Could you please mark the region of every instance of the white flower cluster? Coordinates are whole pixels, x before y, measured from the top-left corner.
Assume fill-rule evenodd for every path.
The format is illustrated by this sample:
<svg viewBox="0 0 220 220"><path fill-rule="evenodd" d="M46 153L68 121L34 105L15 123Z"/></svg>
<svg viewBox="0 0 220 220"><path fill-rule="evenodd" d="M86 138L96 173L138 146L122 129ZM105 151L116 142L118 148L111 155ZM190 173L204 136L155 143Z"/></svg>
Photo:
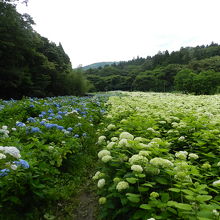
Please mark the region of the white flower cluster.
<svg viewBox="0 0 220 220"><path fill-rule="evenodd" d="M119 137L120 141L122 139L133 140L134 138L134 136L128 132L122 132Z"/></svg>
<svg viewBox="0 0 220 220"><path fill-rule="evenodd" d="M118 141L118 137L113 137L112 136L111 141L114 142Z"/></svg>
<svg viewBox="0 0 220 220"><path fill-rule="evenodd" d="M110 157L111 153L111 152L107 150L101 150L98 154L98 158L102 159L103 157L109 155Z"/></svg>
<svg viewBox="0 0 220 220"><path fill-rule="evenodd" d="M184 160L187 158L188 152L186 151L178 151L180 152L176 152L175 155L177 158Z"/></svg>
<svg viewBox="0 0 220 220"><path fill-rule="evenodd" d="M103 188L105 184L105 179L100 179L97 184L98 189L99 188Z"/></svg>
<svg viewBox="0 0 220 220"><path fill-rule="evenodd" d="M150 152L149 151L141 150L140 152L139 150L139 155L147 157L148 155L149 157Z"/></svg>
<svg viewBox="0 0 220 220"><path fill-rule="evenodd" d="M186 174L186 172L177 172L177 173L174 177L174 178L183 182L192 182L192 181L189 175Z"/></svg>
<svg viewBox="0 0 220 220"><path fill-rule="evenodd" d="M142 173L143 172L143 168L139 165L132 165L131 168L132 171L134 171L138 173Z"/></svg>
<svg viewBox="0 0 220 220"><path fill-rule="evenodd" d="M112 160L112 156L108 155L106 155L102 157L101 160L105 163L106 163Z"/></svg>
<svg viewBox="0 0 220 220"><path fill-rule="evenodd" d="M120 181L120 183L119 181L116 187L116 188L119 192L128 188L129 188L129 184L125 181Z"/></svg>
<svg viewBox="0 0 220 220"><path fill-rule="evenodd" d="M99 171L98 170L92 178L93 180L97 180L103 177L104 175L104 173L102 173Z"/></svg>
<svg viewBox="0 0 220 220"><path fill-rule="evenodd" d="M5 159L6 157L4 154L0 153L0 159Z"/></svg>
<svg viewBox="0 0 220 220"><path fill-rule="evenodd" d="M215 181L213 182L213 186L218 187L220 186L220 180Z"/></svg>
<svg viewBox="0 0 220 220"><path fill-rule="evenodd" d="M198 159L199 157L197 154L191 153L188 155L189 159Z"/></svg>
<svg viewBox="0 0 220 220"><path fill-rule="evenodd" d="M106 147L108 150L112 149L113 147L116 143L112 141L111 143L110 141Z"/></svg>
<svg viewBox="0 0 220 220"><path fill-rule="evenodd" d="M5 154L9 154L17 159L19 159L21 157L20 152L16 147L11 146L7 146L3 147L5 146L0 146L0 151L1 151Z"/></svg>
<svg viewBox="0 0 220 220"><path fill-rule="evenodd" d="M137 154L133 155L130 159L129 157L129 163L132 165L137 165L146 164L148 161L149 160L145 157L141 155Z"/></svg>
<svg viewBox="0 0 220 220"><path fill-rule="evenodd" d="M109 130L113 130L117 127L115 125L111 124L110 123L107 127L107 130L111 131Z"/></svg>
<svg viewBox="0 0 220 220"><path fill-rule="evenodd" d="M129 145L128 141L126 141L128 140L124 138L120 140L118 144L119 147L128 147Z"/></svg>
<svg viewBox="0 0 220 220"><path fill-rule="evenodd" d="M9 132L8 127L6 126L2 126L2 129L0 129L0 134L1 134L3 138L9 137L9 134L8 136Z"/></svg>
<svg viewBox="0 0 220 220"><path fill-rule="evenodd" d="M151 164L157 167L162 166L160 167L166 168L173 167L173 163L169 160L157 157L154 158L150 160L150 164Z"/></svg>
<svg viewBox="0 0 220 220"><path fill-rule="evenodd" d="M98 138L98 142L96 143L100 144L104 143L106 139L106 137L105 136L101 136Z"/></svg>

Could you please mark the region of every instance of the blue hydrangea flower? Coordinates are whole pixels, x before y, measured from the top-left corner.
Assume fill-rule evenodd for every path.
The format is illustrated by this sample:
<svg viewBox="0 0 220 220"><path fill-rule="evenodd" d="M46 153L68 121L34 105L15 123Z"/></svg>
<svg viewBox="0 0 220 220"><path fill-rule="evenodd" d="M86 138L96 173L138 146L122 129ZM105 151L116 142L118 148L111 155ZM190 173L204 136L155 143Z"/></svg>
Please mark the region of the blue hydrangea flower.
<svg viewBox="0 0 220 220"><path fill-rule="evenodd" d="M75 138L79 138L79 135L77 134L74 135Z"/></svg>
<svg viewBox="0 0 220 220"><path fill-rule="evenodd" d="M87 133L83 133L82 136L85 136L83 137L87 136Z"/></svg>
<svg viewBox="0 0 220 220"><path fill-rule="evenodd" d="M39 128L37 127L32 127L31 130L32 134L33 133L41 132Z"/></svg>
<svg viewBox="0 0 220 220"><path fill-rule="evenodd" d="M32 108L35 106L33 104L29 106Z"/></svg>
<svg viewBox="0 0 220 220"><path fill-rule="evenodd" d="M58 115L54 118L58 119L62 119L62 116L60 115Z"/></svg>
<svg viewBox="0 0 220 220"><path fill-rule="evenodd" d="M25 127L26 125L22 122L18 122L17 121L16 126L21 127Z"/></svg>
<svg viewBox="0 0 220 220"><path fill-rule="evenodd" d="M8 175L8 171L9 172L11 171L8 169L3 169L1 170L0 171L0 177L2 177Z"/></svg>
<svg viewBox="0 0 220 220"><path fill-rule="evenodd" d="M24 168L29 168L30 166L28 162L22 159L19 159L19 161L14 161L13 163L17 165L18 167L19 165L22 166Z"/></svg>
<svg viewBox="0 0 220 220"><path fill-rule="evenodd" d="M70 127L66 129L68 130L66 131L70 131L70 132L74 129Z"/></svg>
<svg viewBox="0 0 220 220"><path fill-rule="evenodd" d="M62 126L57 126L57 129L62 130L65 128Z"/></svg>
<svg viewBox="0 0 220 220"><path fill-rule="evenodd" d="M29 122L36 122L36 120L32 117L30 117L26 120Z"/></svg>
<svg viewBox="0 0 220 220"><path fill-rule="evenodd" d="M46 118L49 120L50 120L53 118L51 117Z"/></svg>

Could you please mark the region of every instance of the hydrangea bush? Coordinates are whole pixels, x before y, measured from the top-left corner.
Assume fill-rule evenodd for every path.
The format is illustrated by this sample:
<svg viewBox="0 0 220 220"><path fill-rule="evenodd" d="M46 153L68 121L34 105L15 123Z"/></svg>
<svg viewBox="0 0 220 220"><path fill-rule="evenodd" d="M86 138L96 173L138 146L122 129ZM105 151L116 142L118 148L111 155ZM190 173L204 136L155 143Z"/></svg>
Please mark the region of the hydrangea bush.
<svg viewBox="0 0 220 220"><path fill-rule="evenodd" d="M100 200L100 219L193 219L206 220L219 219L220 203L220 175L219 171L220 133L220 96L193 96L177 94L133 93L126 93L126 96L118 97L111 97L107 103L108 107L106 118L106 128L99 132L100 137L97 142L103 147L97 154L100 161L100 168L93 178L97 183ZM103 160L104 156L108 158Z"/></svg>

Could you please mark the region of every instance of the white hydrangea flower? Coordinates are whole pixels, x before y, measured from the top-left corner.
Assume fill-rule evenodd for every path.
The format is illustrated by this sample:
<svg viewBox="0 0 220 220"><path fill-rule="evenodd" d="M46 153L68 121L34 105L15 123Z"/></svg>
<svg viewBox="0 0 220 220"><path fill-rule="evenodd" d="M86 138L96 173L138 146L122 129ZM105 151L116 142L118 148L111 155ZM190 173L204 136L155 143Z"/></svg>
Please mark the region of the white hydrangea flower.
<svg viewBox="0 0 220 220"><path fill-rule="evenodd" d="M129 186L128 182L124 181L120 181L120 183L119 181L116 187L116 189L120 192L121 191L129 188Z"/></svg>
<svg viewBox="0 0 220 220"><path fill-rule="evenodd" d="M10 146L4 146L6 147L0 146L0 151L2 151L7 154L9 154L17 159L19 159L21 157L20 152L16 147Z"/></svg>
<svg viewBox="0 0 220 220"><path fill-rule="evenodd" d="M10 166L12 170L16 170L17 168L17 166L13 164Z"/></svg>
<svg viewBox="0 0 220 220"><path fill-rule="evenodd" d="M118 137L113 137L112 136L111 141L114 142L118 141Z"/></svg>
<svg viewBox="0 0 220 220"><path fill-rule="evenodd" d="M7 156L1 153L0 154L0 159L5 159L6 157Z"/></svg>
<svg viewBox="0 0 220 220"><path fill-rule="evenodd" d="M100 136L98 139L98 144L102 144L106 139L106 137L104 136Z"/></svg>
<svg viewBox="0 0 220 220"><path fill-rule="evenodd" d="M146 219L149 220L155 220L155 218L148 218L150 219Z"/></svg>
<svg viewBox="0 0 220 220"><path fill-rule="evenodd" d="M134 138L134 136L128 132L122 132L119 137L120 141L122 139L133 140Z"/></svg>
<svg viewBox="0 0 220 220"><path fill-rule="evenodd" d="M192 182L192 180L189 175L188 175L184 172L178 172L174 177L174 178L184 182Z"/></svg>
<svg viewBox="0 0 220 220"><path fill-rule="evenodd" d="M97 180L104 176L104 174L99 171L98 170L92 178L93 180Z"/></svg>
<svg viewBox="0 0 220 220"><path fill-rule="evenodd" d="M181 141L185 140L185 138L186 137L182 136L181 137L180 136L178 140Z"/></svg>
<svg viewBox="0 0 220 220"><path fill-rule="evenodd" d="M109 150L113 148L112 147L117 143L113 142L109 142L111 143L108 143L107 147L105 147Z"/></svg>
<svg viewBox="0 0 220 220"><path fill-rule="evenodd" d="M102 197L100 198L99 199L99 204L101 205L105 204L107 200L106 197Z"/></svg>
<svg viewBox="0 0 220 220"><path fill-rule="evenodd" d="M143 168L139 165L132 165L131 168L131 170L136 172L141 173L143 172Z"/></svg>
<svg viewBox="0 0 220 220"><path fill-rule="evenodd" d="M141 137L136 137L135 139L134 137L134 141L141 142L145 139Z"/></svg>
<svg viewBox="0 0 220 220"><path fill-rule="evenodd" d="M210 169L211 167L211 165L207 162L203 164L202 167L204 169Z"/></svg>
<svg viewBox="0 0 220 220"><path fill-rule="evenodd" d="M220 162L218 162L217 165L218 166L220 167Z"/></svg>
<svg viewBox="0 0 220 220"><path fill-rule="evenodd" d="M176 157L180 159L185 160L188 154L188 152L186 151L178 151L180 152L176 152L175 155Z"/></svg>
<svg viewBox="0 0 220 220"><path fill-rule="evenodd" d="M141 150L140 152L139 150L139 155L147 157L148 155L149 157L149 151Z"/></svg>
<svg viewBox="0 0 220 220"><path fill-rule="evenodd" d="M191 153L188 155L189 159L198 159L199 157L197 154Z"/></svg>
<svg viewBox="0 0 220 220"><path fill-rule="evenodd" d="M148 162L148 159L145 157L141 155L137 154L133 155L130 159L129 157L129 163L132 165L144 164Z"/></svg>
<svg viewBox="0 0 220 220"><path fill-rule="evenodd" d="M157 157L155 158L154 158L150 160L150 164L151 164L157 167L161 166L162 167L166 168L173 167L173 163L170 161L169 160Z"/></svg>
<svg viewBox="0 0 220 220"><path fill-rule="evenodd" d="M220 186L220 180L215 181L213 182L213 186L218 187Z"/></svg>
<svg viewBox="0 0 220 220"><path fill-rule="evenodd" d="M106 163L112 160L112 156L108 155L104 156L100 159L105 163Z"/></svg>
<svg viewBox="0 0 220 220"><path fill-rule="evenodd" d="M3 130L7 130L8 128L8 126L2 126L2 128Z"/></svg>
<svg viewBox="0 0 220 220"><path fill-rule="evenodd" d="M17 129L16 128L12 128L12 131L16 131Z"/></svg>
<svg viewBox="0 0 220 220"><path fill-rule="evenodd" d="M121 139L118 144L120 147L127 147L129 145L127 139Z"/></svg>
<svg viewBox="0 0 220 220"><path fill-rule="evenodd" d="M149 144L139 143L139 146L143 148L144 149L151 147Z"/></svg>
<svg viewBox="0 0 220 220"><path fill-rule="evenodd" d="M116 126L112 124L109 124L107 127L108 130L112 130L116 128Z"/></svg>
<svg viewBox="0 0 220 220"><path fill-rule="evenodd" d="M105 179L100 179L97 184L97 187L100 188L104 187L105 183Z"/></svg>
<svg viewBox="0 0 220 220"><path fill-rule="evenodd" d="M219 212L216 210L214 210L212 211L215 216L219 216Z"/></svg>
<svg viewBox="0 0 220 220"><path fill-rule="evenodd" d="M152 128L147 128L147 131L155 132L156 131Z"/></svg>
<svg viewBox="0 0 220 220"><path fill-rule="evenodd" d="M98 154L98 158L100 158L100 159L105 156L107 155L111 155L110 151L106 150L101 150Z"/></svg>

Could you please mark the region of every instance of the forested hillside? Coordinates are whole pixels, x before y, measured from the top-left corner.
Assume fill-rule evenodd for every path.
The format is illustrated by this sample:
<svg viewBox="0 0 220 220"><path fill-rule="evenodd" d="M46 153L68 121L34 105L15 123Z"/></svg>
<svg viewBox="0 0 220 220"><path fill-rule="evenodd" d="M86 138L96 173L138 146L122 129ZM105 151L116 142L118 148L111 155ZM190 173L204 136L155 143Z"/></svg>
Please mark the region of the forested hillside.
<svg viewBox="0 0 220 220"><path fill-rule="evenodd" d="M179 91L187 93L202 94L213 94L218 92L220 84L220 47L217 43L212 43L206 46L202 45L203 46L181 48L180 50L169 53L168 51L162 52L158 52L155 56L144 58L138 57L127 62L121 62L117 65L115 64L97 69L90 69L85 72L88 78L94 85L94 91L124 90L131 91L149 91L164 92Z"/></svg>
<svg viewBox="0 0 220 220"><path fill-rule="evenodd" d="M72 70L71 62L68 56L65 52L61 44L57 45L33 30L34 20L27 14L20 15L16 10L16 5L12 4L7 1L0 2L0 71L0 98L8 99L9 98L21 98L24 96L32 96L39 97L65 95L79 95L84 94L87 88L87 83L79 70Z"/></svg>

